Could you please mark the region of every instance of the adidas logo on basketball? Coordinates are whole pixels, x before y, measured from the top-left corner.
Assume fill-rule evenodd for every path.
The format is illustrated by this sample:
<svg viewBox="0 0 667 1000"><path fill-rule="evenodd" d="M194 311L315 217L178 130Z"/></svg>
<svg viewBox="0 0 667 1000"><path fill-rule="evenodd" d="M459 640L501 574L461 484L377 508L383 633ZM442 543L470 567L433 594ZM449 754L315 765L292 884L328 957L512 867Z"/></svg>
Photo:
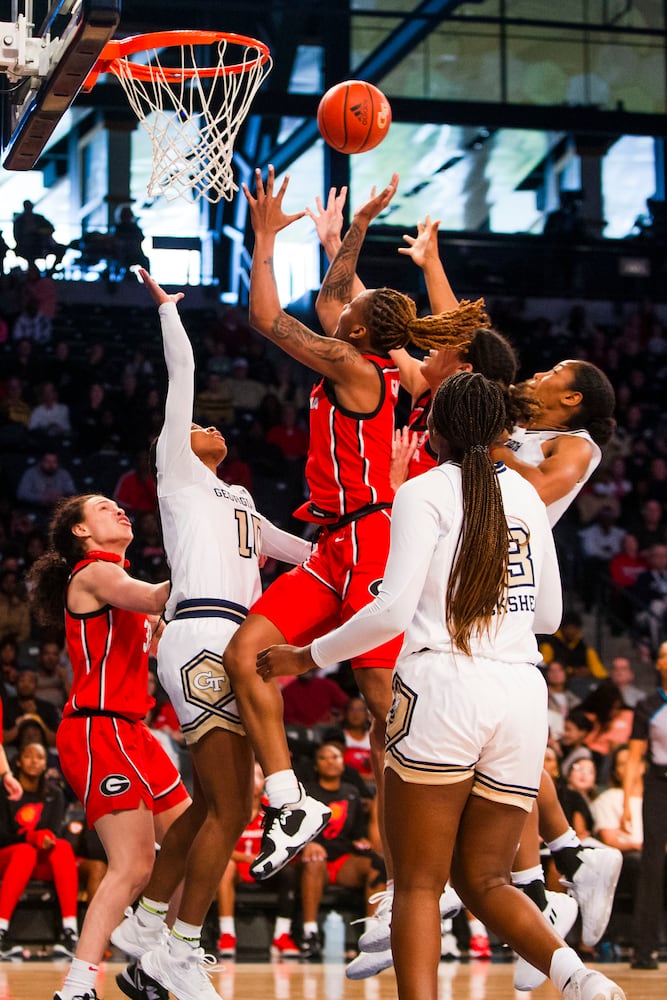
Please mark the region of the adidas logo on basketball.
<svg viewBox="0 0 667 1000"><path fill-rule="evenodd" d="M368 124L368 102L361 102L350 106L350 111L360 122L364 126Z"/></svg>

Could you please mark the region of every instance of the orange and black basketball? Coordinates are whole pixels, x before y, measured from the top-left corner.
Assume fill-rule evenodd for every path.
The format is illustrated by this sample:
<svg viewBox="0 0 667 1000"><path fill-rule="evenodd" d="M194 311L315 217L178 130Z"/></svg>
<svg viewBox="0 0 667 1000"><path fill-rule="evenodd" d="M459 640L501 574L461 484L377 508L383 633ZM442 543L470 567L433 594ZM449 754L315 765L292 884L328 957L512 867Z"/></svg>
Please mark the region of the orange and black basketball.
<svg viewBox="0 0 667 1000"><path fill-rule="evenodd" d="M391 123L391 107L385 95L374 85L360 80L348 80L340 83L329 89L323 96L318 107L317 118L318 127L325 142L337 151L348 154L364 152L377 146L385 137Z"/></svg>

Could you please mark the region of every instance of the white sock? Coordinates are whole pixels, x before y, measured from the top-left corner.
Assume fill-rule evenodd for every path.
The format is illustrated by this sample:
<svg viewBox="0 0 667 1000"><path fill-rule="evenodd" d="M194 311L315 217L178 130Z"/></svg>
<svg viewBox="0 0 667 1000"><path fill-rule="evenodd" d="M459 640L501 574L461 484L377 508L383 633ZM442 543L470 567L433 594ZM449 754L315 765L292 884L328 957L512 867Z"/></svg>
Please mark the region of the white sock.
<svg viewBox="0 0 667 1000"><path fill-rule="evenodd" d="M291 919L289 918L278 916L276 919L274 931L274 940L280 938L283 934L288 935L291 933Z"/></svg>
<svg viewBox="0 0 667 1000"><path fill-rule="evenodd" d="M319 929L318 925L316 921L304 921L303 926L303 931L304 937L307 937L312 934L318 935Z"/></svg>
<svg viewBox="0 0 667 1000"><path fill-rule="evenodd" d="M584 968L582 961L573 949L568 947L563 947L555 950L552 956L549 972L549 977L561 994L566 985L574 973L580 969Z"/></svg>
<svg viewBox="0 0 667 1000"><path fill-rule="evenodd" d="M202 926L192 925L176 918L169 937L169 946L170 950L175 957L183 957L200 946L201 938Z"/></svg>
<svg viewBox="0 0 667 1000"><path fill-rule="evenodd" d="M473 917L468 919L468 923L471 937L472 936L480 935L484 937L488 936L485 926L476 918Z"/></svg>
<svg viewBox="0 0 667 1000"><path fill-rule="evenodd" d="M275 772L265 779L265 792L268 798L270 807L279 809L288 804L297 802L301 795L301 789L294 771L290 769Z"/></svg>
<svg viewBox="0 0 667 1000"><path fill-rule="evenodd" d="M62 917L62 923L63 929L73 931L78 938L78 924L76 915L70 917Z"/></svg>
<svg viewBox="0 0 667 1000"><path fill-rule="evenodd" d="M139 924L144 928L157 930L164 922L167 916L168 906L167 902L153 900L146 897L142 896L136 911L136 917Z"/></svg>
<svg viewBox="0 0 667 1000"><path fill-rule="evenodd" d="M567 831L552 841L547 842L547 846L552 853L565 848L578 848L582 846L580 840L572 827L569 827Z"/></svg>
<svg viewBox="0 0 667 1000"><path fill-rule="evenodd" d="M226 933L235 936L235 927L234 916L219 916L219 931L221 935Z"/></svg>
<svg viewBox="0 0 667 1000"><path fill-rule="evenodd" d="M519 886L528 885L535 881L544 882L544 873L541 863L531 868L523 870L511 872L511 881L513 886Z"/></svg>
<svg viewBox="0 0 667 1000"><path fill-rule="evenodd" d="M74 958L62 988L58 991L64 1000L72 1000L77 996L81 996L87 993L91 993L94 988L98 970L98 966L84 960Z"/></svg>
<svg viewBox="0 0 667 1000"><path fill-rule="evenodd" d="M2 918L0 918L0 930L5 931L7 931L9 927L9 920Z"/></svg>
<svg viewBox="0 0 667 1000"><path fill-rule="evenodd" d="M453 922L452 918L443 918L441 922L441 933L444 934L451 933L453 926Z"/></svg>

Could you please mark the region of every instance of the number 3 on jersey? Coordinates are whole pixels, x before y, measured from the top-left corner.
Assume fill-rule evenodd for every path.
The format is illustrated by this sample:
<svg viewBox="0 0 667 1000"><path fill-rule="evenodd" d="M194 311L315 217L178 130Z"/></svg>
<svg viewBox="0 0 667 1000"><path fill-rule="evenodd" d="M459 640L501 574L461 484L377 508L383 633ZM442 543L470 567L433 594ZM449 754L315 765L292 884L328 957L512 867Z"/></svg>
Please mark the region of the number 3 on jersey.
<svg viewBox="0 0 667 1000"><path fill-rule="evenodd" d="M532 561L528 530L524 527L514 526L509 529L510 540L509 547L508 588L519 587L534 587L535 583L534 569Z"/></svg>
<svg viewBox="0 0 667 1000"><path fill-rule="evenodd" d="M259 557L261 550L261 530L259 517L248 510L244 509L235 509L235 515L237 523L239 547L239 553L242 558L246 558Z"/></svg>

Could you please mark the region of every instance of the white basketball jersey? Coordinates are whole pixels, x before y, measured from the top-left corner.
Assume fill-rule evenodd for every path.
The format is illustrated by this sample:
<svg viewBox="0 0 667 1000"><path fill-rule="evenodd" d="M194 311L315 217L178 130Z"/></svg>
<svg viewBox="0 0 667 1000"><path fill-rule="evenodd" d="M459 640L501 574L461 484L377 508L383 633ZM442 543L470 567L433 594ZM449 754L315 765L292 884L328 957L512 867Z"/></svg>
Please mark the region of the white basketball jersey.
<svg viewBox="0 0 667 1000"><path fill-rule="evenodd" d="M166 609L167 621L173 616L177 604L184 600L215 599L233 602L247 609L261 594L258 558L262 551L290 562L301 562L313 551L311 544L278 529L256 511L252 498L243 487L226 484L210 471L192 451L191 438L194 386L194 361L191 344L183 327L174 303L165 303L159 308L169 383L165 412L165 422L157 442L158 494L164 544L171 571L172 587Z"/></svg>
<svg viewBox="0 0 667 1000"><path fill-rule="evenodd" d="M583 429L568 431L560 430L530 429L518 426L513 430L510 438L506 444L517 456L522 461L533 466L539 466L545 457L542 447L543 443L558 437L566 436L581 437L591 445L591 457L584 475L567 494L547 506L547 511L550 524L552 528L568 508L601 461L601 449L592 439L587 431Z"/></svg>
<svg viewBox="0 0 667 1000"><path fill-rule="evenodd" d="M377 597L338 629L312 643L312 656L319 666L349 658L405 631L400 660L422 650L454 651L445 617L447 583L452 570L462 522L461 467L448 461L403 484L396 493L391 519L391 546L384 577ZM508 587L491 633L471 636L471 653L504 662L537 663L540 659L534 632L551 633L560 623L562 605L560 577L552 534L544 506L535 489L517 473L498 462L496 467L510 534L510 553Z"/></svg>

